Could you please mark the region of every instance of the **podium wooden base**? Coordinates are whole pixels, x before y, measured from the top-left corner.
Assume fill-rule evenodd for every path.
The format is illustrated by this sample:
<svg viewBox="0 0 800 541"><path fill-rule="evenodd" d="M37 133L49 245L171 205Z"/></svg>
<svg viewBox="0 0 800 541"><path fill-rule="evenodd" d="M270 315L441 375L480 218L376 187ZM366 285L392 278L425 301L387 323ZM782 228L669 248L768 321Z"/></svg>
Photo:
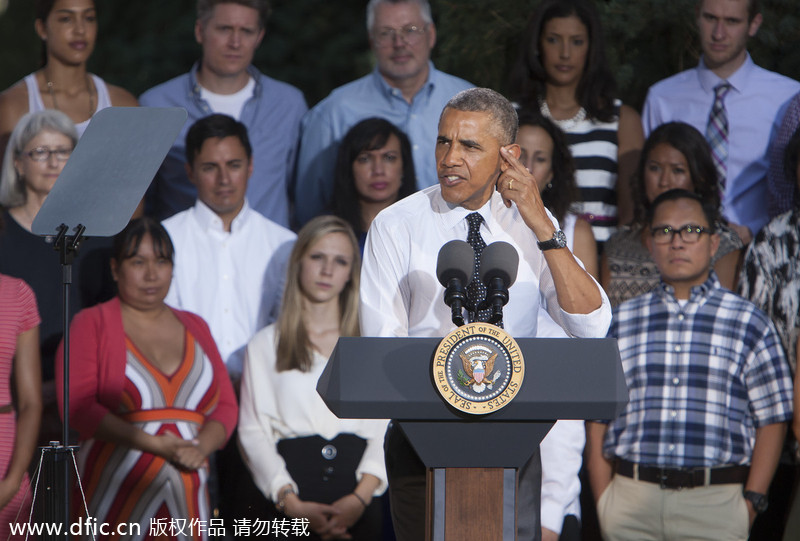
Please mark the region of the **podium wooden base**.
<svg viewBox="0 0 800 541"><path fill-rule="evenodd" d="M432 541L512 541L516 539L516 503L517 485L516 470L499 468L447 468L443 469L429 469L427 475L427 484L426 541Z"/></svg>

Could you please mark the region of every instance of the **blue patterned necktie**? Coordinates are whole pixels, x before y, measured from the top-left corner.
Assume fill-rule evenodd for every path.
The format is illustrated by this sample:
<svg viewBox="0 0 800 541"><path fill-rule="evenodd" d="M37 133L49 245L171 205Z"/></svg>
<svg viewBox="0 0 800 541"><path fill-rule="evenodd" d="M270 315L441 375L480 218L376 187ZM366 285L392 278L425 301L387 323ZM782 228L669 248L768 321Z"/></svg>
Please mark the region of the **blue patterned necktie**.
<svg viewBox="0 0 800 541"><path fill-rule="evenodd" d="M720 190L720 196L724 191L727 178L727 161L729 148L728 145L729 127L727 113L725 108L724 99L732 87L727 81L724 81L714 88L715 98L709 116L706 132L706 137L711 149L712 159L717 170Z"/></svg>
<svg viewBox="0 0 800 541"><path fill-rule="evenodd" d="M472 280L466 288L467 292L469 318L471 322L480 321L487 322L491 313L491 309L481 310L476 309L483 302L486 297L486 287L480 279L479 274L481 255L486 244L480 233L480 227L483 222L483 218L479 212L473 212L466 217L469 227L467 241L472 247L475 255Z"/></svg>

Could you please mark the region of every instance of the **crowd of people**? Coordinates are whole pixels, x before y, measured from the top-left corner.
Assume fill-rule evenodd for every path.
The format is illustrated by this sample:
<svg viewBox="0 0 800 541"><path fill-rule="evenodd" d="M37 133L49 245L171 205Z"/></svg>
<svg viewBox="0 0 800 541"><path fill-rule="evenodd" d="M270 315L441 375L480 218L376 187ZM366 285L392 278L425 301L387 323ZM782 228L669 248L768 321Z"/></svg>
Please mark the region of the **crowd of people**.
<svg viewBox="0 0 800 541"><path fill-rule="evenodd" d="M26 521L32 504L28 472L36 446L60 439L59 416L63 395L61 273L51 239L32 234L32 223L95 112L110 106L183 107L189 117L127 227L113 239L88 238L73 261L68 418L79 442L78 467L89 515L101 522L142 524L171 519L305 519L312 539L425 539L426 468L401 429L389 420L337 419L317 394L315 385L340 336L441 337L454 328L435 269L439 248L452 239L468 240L476 255L476 277L483 248L495 241L507 241L521 257L501 323L513 337L616 338L631 400L615 420L559 420L519 474L518 536L525 540L796 539L800 536L800 456L792 432L800 435L800 384L793 385L800 327L800 83L756 66L746 48L762 23L759 0L697 0L695 18L703 55L696 66L651 86L642 114L620 101L605 53L602 24L591 0L541 0L531 13L510 73L508 97L437 70L430 58L437 32L428 0L368 0L365 17L376 68L336 90L309 110L300 90L260 73L252 63L270 15L268 0L198 0L194 36L203 53L189 71L136 97L86 70L98 33L95 0L36 0L35 30L43 44L43 66L0 94L0 142L5 148L0 178L0 425L0 538L11 538L9 523ZM484 321L485 288L470 287L463 304L468 321Z"/></svg>

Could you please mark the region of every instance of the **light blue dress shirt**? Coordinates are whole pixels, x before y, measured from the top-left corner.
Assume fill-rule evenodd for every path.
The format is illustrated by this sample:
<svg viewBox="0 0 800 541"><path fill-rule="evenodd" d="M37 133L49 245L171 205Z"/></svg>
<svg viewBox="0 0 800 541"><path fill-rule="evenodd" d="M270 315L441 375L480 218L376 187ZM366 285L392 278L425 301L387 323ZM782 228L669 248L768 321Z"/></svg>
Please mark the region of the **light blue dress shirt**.
<svg viewBox="0 0 800 541"><path fill-rule="evenodd" d="M466 81L439 71L429 62L429 78L410 103L406 101L400 90L390 86L376 69L366 76L338 88L308 112L302 122L302 135L297 168L297 177L294 191L296 216L300 225L325 212L331 201L334 182L334 172L339 144L349 129L361 120L371 117L381 117L393 123L407 134L411 142L418 190L438 183L434 154L440 113L450 98L459 92L474 86Z"/></svg>
<svg viewBox="0 0 800 541"><path fill-rule="evenodd" d="M776 133L789 101L800 88L800 82L756 66L748 54L742 66L727 80L733 87L724 99L729 123L729 147L726 189L723 200L723 213L732 222L748 226L755 235L769 220L767 209L767 184L765 179L769 164L767 152L771 140ZM684 121L705 134L709 115L714 99L714 89L722 80L706 66L702 60L697 67L677 74L653 85L649 90L642 117L646 136L660 124L671 121Z"/></svg>
<svg viewBox="0 0 800 541"><path fill-rule="evenodd" d="M253 151L253 173L248 182L247 197L251 207L274 222L288 228L290 223L289 208L289 185L293 175L301 120L307 109L304 97L297 88L264 75L251 65L247 71L256 83L251 98L245 103L239 120L246 126ZM191 71L159 85L145 92L139 99L141 106L166 107L183 107L188 113L187 121L164 161L147 194L148 211L160 220L193 206L197 197L196 189L185 174L185 138L189 128L199 119L215 113L201 95L201 89L196 76L199 65L195 64Z"/></svg>

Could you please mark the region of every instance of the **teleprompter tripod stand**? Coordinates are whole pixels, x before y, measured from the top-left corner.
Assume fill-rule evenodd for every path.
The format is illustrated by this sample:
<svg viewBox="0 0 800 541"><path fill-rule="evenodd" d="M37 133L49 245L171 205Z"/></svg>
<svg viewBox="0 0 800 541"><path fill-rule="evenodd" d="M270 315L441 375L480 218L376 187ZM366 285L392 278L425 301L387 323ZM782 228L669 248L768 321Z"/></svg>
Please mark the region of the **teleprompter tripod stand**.
<svg viewBox="0 0 800 541"><path fill-rule="evenodd" d="M42 540L69 540L71 471L77 472L75 452L79 447L69 445L69 359L70 355L69 332L69 300L72 281L72 264L82 241L88 237L110 237L121 231L128 222L167 153L186 122L187 112L180 108L111 107L99 111L92 119L32 224L32 233L48 237L55 236L54 247L59 253L59 260L62 267L63 337L63 411L62 440L40 448L39 468L34 482L34 508L40 484L44 480L42 516L45 523L63 525L59 534L45 531Z"/></svg>

